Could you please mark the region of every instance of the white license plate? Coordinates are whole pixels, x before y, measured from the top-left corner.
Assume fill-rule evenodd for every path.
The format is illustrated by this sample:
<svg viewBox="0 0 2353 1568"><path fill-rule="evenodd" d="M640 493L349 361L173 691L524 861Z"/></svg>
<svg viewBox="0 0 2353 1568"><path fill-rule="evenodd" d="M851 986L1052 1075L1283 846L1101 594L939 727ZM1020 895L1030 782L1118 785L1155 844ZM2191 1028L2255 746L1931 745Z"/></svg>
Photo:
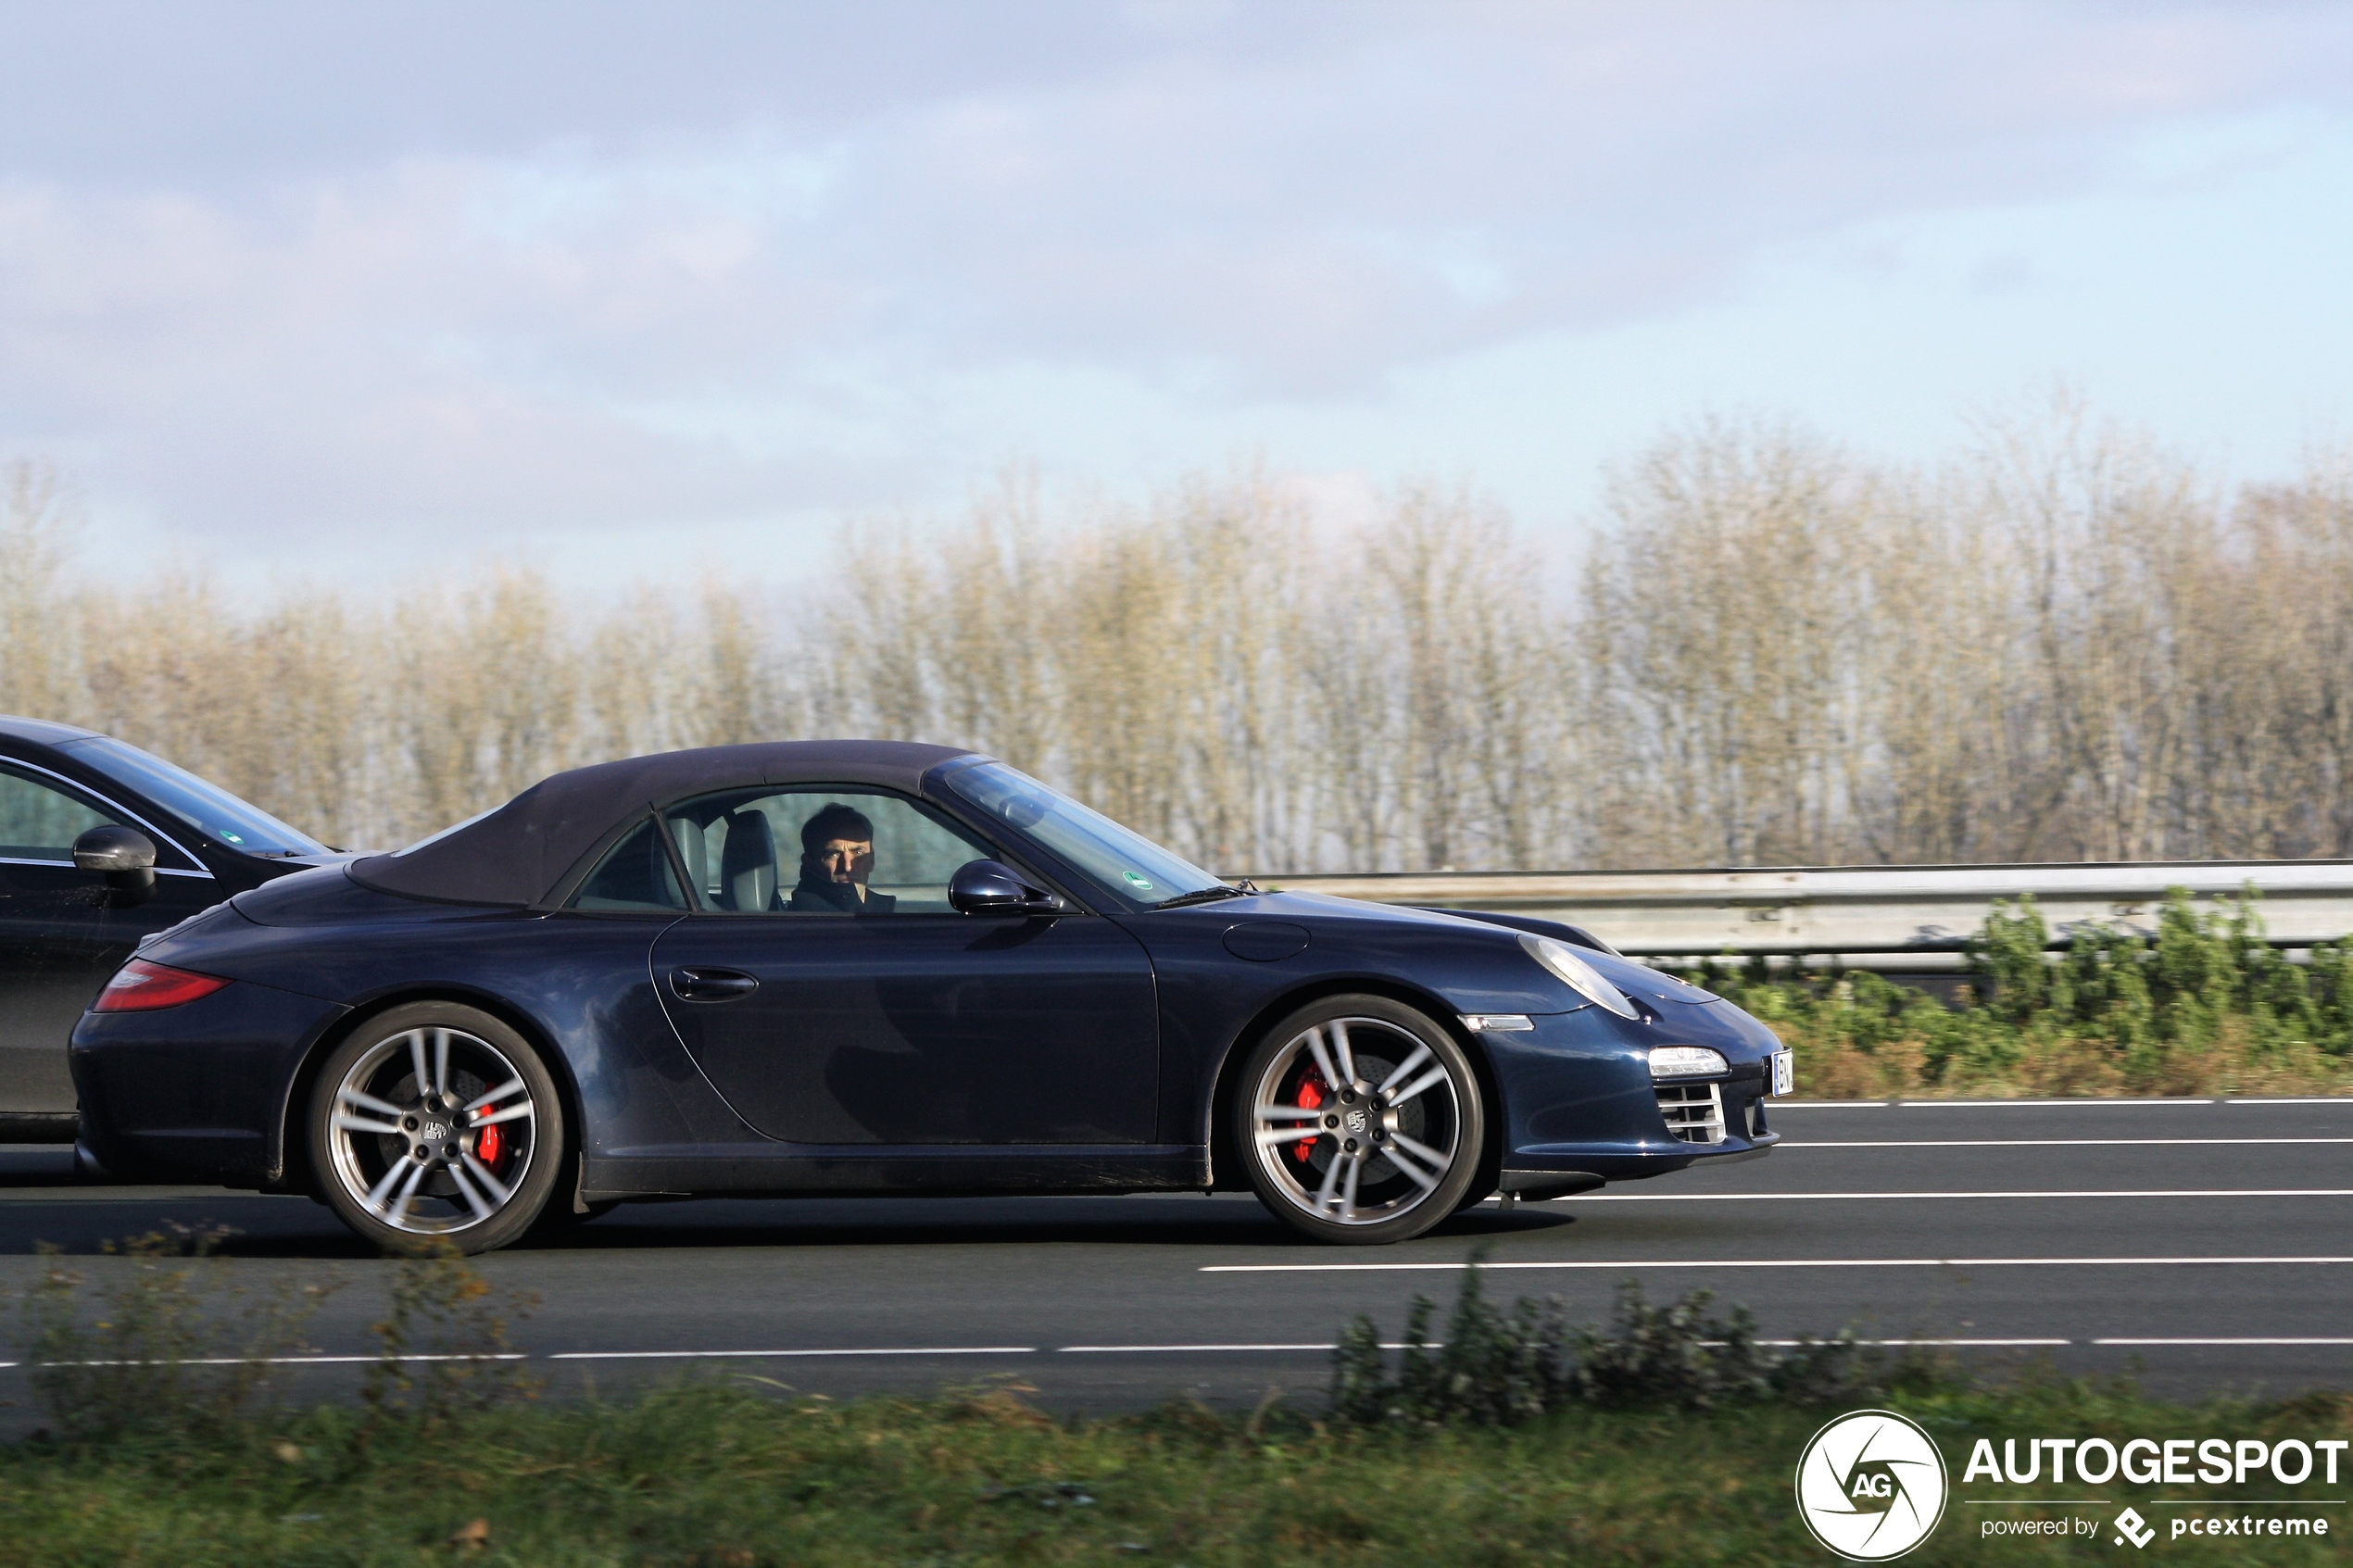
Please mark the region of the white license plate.
<svg viewBox="0 0 2353 1568"><path fill-rule="evenodd" d="M1793 1050L1783 1049L1771 1053L1771 1095L1778 1097L1794 1093Z"/></svg>

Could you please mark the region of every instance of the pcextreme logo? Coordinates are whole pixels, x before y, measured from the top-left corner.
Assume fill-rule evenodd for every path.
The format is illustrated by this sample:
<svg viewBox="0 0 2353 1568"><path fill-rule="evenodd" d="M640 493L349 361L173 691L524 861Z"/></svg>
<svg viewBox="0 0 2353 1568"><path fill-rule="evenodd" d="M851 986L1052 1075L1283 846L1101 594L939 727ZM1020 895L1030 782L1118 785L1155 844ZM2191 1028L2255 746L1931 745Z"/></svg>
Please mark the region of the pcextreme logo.
<svg viewBox="0 0 2353 1568"><path fill-rule="evenodd" d="M1799 1512L1812 1534L1829 1550L1852 1562L1876 1562L1900 1557L1924 1541L1940 1522L1950 1486L1942 1454L1927 1432L1910 1420L1888 1411L1867 1410L1840 1416L1818 1431L1806 1445L1797 1466L1795 1490Z"/></svg>

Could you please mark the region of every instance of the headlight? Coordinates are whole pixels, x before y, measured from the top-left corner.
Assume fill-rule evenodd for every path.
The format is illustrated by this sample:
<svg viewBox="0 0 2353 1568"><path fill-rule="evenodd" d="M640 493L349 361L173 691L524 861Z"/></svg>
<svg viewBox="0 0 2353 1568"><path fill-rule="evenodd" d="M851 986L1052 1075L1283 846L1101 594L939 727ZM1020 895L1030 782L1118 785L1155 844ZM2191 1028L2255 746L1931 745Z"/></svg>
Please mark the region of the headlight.
<svg viewBox="0 0 2353 1568"><path fill-rule="evenodd" d="M1519 942L1534 960L1580 996L1627 1019L1639 1018L1638 1010L1625 995L1578 955L1572 947L1556 940L1533 934L1520 934Z"/></svg>
<svg viewBox="0 0 2353 1568"><path fill-rule="evenodd" d="M1653 1048L1649 1053L1650 1071L1654 1079L1714 1074L1728 1072L1727 1060L1718 1052L1708 1048L1687 1046L1668 1046Z"/></svg>

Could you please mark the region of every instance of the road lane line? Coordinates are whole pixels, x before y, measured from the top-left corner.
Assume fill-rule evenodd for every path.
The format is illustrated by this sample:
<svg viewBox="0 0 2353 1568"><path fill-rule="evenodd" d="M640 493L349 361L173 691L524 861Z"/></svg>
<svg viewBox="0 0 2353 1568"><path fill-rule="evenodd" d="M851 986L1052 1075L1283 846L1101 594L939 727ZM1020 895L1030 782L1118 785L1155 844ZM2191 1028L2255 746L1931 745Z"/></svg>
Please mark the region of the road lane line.
<svg viewBox="0 0 2353 1568"><path fill-rule="evenodd" d="M1539 1261L1534 1261L1424 1262L1203 1265L1197 1272L1220 1273L1400 1272L1459 1272L1475 1266L1489 1271L1524 1270L1625 1271L1679 1269L2042 1267L2233 1265L2353 1265L2353 1256L2235 1256L2232 1257L2107 1257L1670 1261L1631 1260Z"/></svg>
<svg viewBox="0 0 2353 1568"><path fill-rule="evenodd" d="M2288 1147L2324 1144L2353 1144L2353 1137L2273 1137L2167 1138L1926 1140L1831 1140L1803 1143L1785 1141L1773 1147L1779 1149L1973 1148L1996 1147L2103 1147L2253 1145Z"/></svg>
<svg viewBox="0 0 2353 1568"><path fill-rule="evenodd" d="M1338 1348L1336 1343L1230 1344L1079 1346L1059 1347L1057 1353L1125 1354L1258 1352L1327 1352ZM2069 1346L2077 1342L2060 1337L2009 1338L1941 1338L1859 1339L1853 1343L1873 1348L2042 1348ZM1819 1346L1829 1341L1766 1338L1754 1341L1758 1346L1780 1348L1795 1348ZM1384 1342L1379 1348L1391 1351L1411 1348L1405 1342ZM1443 1341L1429 1341L1422 1348L1441 1348Z"/></svg>
<svg viewBox="0 0 2353 1568"><path fill-rule="evenodd" d="M2157 1338L2099 1337L2089 1342L2095 1346L2124 1347L2353 1347L2353 1337L2173 1337Z"/></svg>
<svg viewBox="0 0 2353 1568"><path fill-rule="evenodd" d="M1693 1194L1579 1194L1545 1201L1564 1203L1629 1202L1824 1200L2042 1198L2045 1199L2117 1198L2279 1198L2299 1197L2337 1198L2353 1197L2353 1188L2344 1189L2186 1189L1838 1192Z"/></svg>
<svg viewBox="0 0 2353 1568"><path fill-rule="evenodd" d="M1057 1347L1057 1353L1141 1354L1154 1353L1220 1352L1326 1352L1338 1348L1332 1343L1294 1344L1116 1345L1082 1345ZM1382 1349L1398 1349L1405 1348L1403 1344L1383 1344Z"/></svg>
<svg viewBox="0 0 2353 1568"><path fill-rule="evenodd" d="M44 1368L81 1367L85 1368L144 1366L231 1366L261 1365L283 1366L375 1364L387 1361L404 1363L459 1361L519 1361L533 1359L527 1352L473 1353L404 1354L388 1357L375 1354L355 1355L307 1355L250 1358L115 1359L37 1362ZM0 1362L0 1367L16 1366L15 1362Z"/></svg>
<svg viewBox="0 0 2353 1568"><path fill-rule="evenodd" d="M2211 1098L2151 1097L2146 1098L2088 1098L1935 1100L1904 1100L1896 1102L1901 1108L1978 1109L2197 1106L2212 1105L2221 1102Z"/></svg>
<svg viewBox="0 0 2353 1568"><path fill-rule="evenodd" d="M700 1350L598 1351L554 1353L545 1359L557 1361L689 1359L736 1359L893 1356L1025 1355L1037 1353L1037 1347L922 1347L918 1348L880 1348Z"/></svg>
<svg viewBox="0 0 2353 1568"><path fill-rule="evenodd" d="M1860 1339L1852 1342L1864 1347L1891 1348L2042 1348L2069 1346L2077 1343L2071 1339L2054 1337L2020 1338L1934 1338ZM1818 1339L1809 1340L1785 1339L1759 1339L1753 1342L1760 1346L1783 1348L1818 1348L1837 1341ZM1724 1342L1709 1341L1712 1345Z"/></svg>
<svg viewBox="0 0 2353 1568"><path fill-rule="evenodd" d="M1144 1354L1167 1353L1258 1352L1328 1352L1339 1348L1333 1343L1294 1344L1210 1344L1180 1345L1067 1346L1057 1348L1056 1353ZM1412 1348L1404 1342L1383 1342L1378 1348L1384 1350L1403 1350ZM1430 1341L1424 1348L1437 1348L1443 1342Z"/></svg>

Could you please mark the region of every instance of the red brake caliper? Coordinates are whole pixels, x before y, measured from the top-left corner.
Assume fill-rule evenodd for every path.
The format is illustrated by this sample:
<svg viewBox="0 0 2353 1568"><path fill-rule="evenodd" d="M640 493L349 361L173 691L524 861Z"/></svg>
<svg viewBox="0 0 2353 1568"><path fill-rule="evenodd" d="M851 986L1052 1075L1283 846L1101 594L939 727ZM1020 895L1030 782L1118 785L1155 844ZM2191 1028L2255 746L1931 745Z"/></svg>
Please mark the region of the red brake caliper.
<svg viewBox="0 0 2353 1568"><path fill-rule="evenodd" d="M480 1128L476 1135L475 1156L484 1165L494 1165L499 1157L502 1144L502 1127L498 1123Z"/></svg>
<svg viewBox="0 0 2353 1568"><path fill-rule="evenodd" d="M1312 1110L1318 1108L1328 1098L1328 1088L1318 1071L1311 1070L1297 1092L1297 1103L1302 1108ZM1304 1162L1310 1159L1314 1148L1320 1139L1316 1136L1297 1141L1291 1148L1295 1161Z"/></svg>

